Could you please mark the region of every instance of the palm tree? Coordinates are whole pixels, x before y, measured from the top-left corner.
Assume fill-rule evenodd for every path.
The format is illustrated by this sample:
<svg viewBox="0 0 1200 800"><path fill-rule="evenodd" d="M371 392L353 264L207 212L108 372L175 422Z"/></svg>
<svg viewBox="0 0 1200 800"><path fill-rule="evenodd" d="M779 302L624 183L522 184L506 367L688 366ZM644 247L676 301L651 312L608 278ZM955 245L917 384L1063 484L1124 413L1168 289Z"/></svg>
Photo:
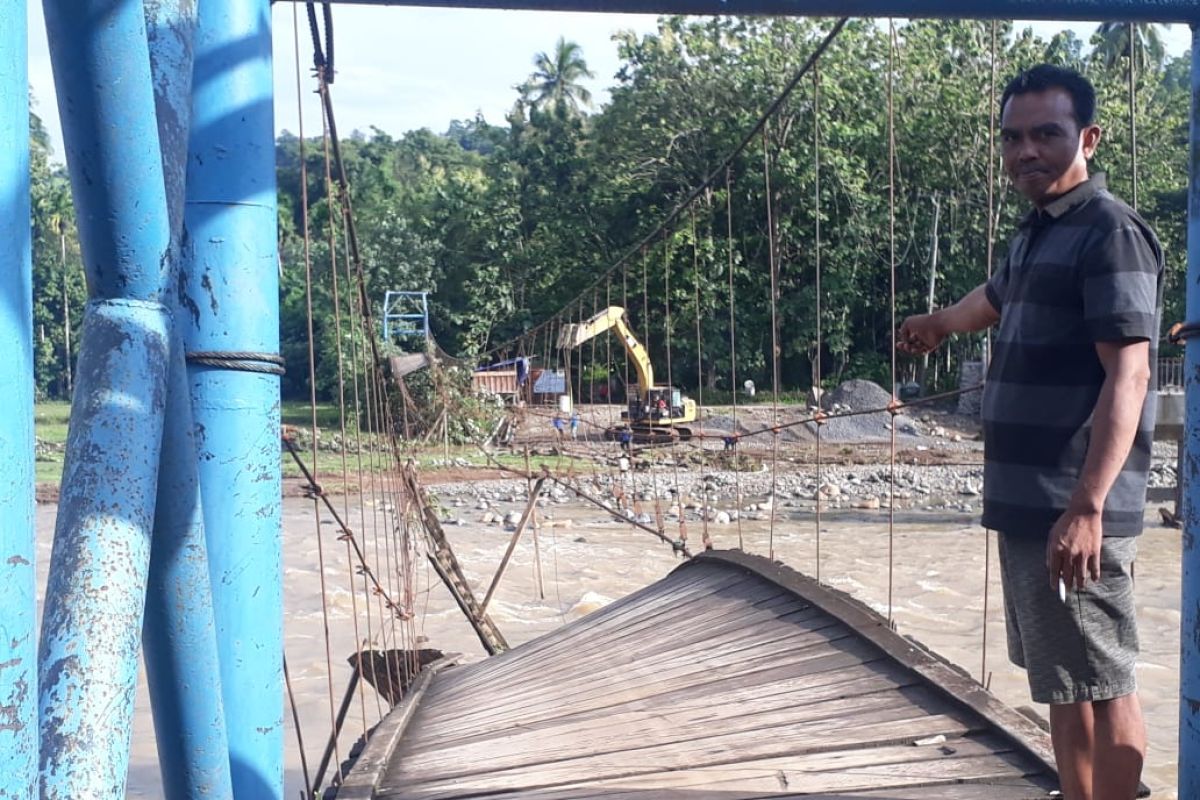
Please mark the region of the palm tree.
<svg viewBox="0 0 1200 800"><path fill-rule="evenodd" d="M1140 71L1159 66L1164 62L1166 54L1158 23L1105 22L1098 27L1092 40L1095 47L1092 57L1106 69L1112 69L1129 56L1131 28L1134 32L1134 66Z"/></svg>
<svg viewBox="0 0 1200 800"><path fill-rule="evenodd" d="M1083 43L1071 30L1067 29L1055 34L1046 48L1044 58L1046 62L1063 66L1082 71L1084 64L1083 53Z"/></svg>
<svg viewBox="0 0 1200 800"><path fill-rule="evenodd" d="M592 104L591 93L579 82L583 79L592 79L596 77L588 67L579 44L567 41L560 36L552 54L541 52L534 57L535 70L520 88L523 95L528 98L531 106L539 110L544 110L548 107L561 114L579 112L581 106L590 108Z"/></svg>

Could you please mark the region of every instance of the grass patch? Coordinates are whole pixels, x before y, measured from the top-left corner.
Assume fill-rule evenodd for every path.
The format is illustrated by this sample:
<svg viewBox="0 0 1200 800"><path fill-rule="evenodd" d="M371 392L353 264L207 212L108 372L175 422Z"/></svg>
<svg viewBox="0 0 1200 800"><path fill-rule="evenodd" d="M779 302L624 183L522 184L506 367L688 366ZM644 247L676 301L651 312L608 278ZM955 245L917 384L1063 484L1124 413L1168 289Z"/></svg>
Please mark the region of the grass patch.
<svg viewBox="0 0 1200 800"><path fill-rule="evenodd" d="M491 468L495 466L477 447L467 445L453 446L446 450L438 445L430 445L424 448L408 450L399 454L402 461L412 458L420 469L432 471L449 468ZM58 445L66 442L71 403L64 401L48 401L35 404L35 436L40 441ZM319 480L340 480L343 472L343 455L338 451L319 449L315 472ZM35 461L35 480L39 483L59 483L62 477L63 453L53 452ZM544 464L556 470L575 466L576 471L587 471L595 465L587 459L543 455L530 457L531 468L537 473ZM308 430L312 422L311 409L307 402L289 401L282 404L281 415L283 423ZM361 463L364 472L381 472L393 469L396 465L391 453L386 450L361 453ZM324 434L338 431L340 427L338 407L334 404L321 404L317 410L318 425ZM508 468L524 471L525 461L523 454L500 451L492 455L495 461ZM303 474L290 453L285 450L281 453L281 470L284 478L301 478ZM359 472L360 456L352 452L345 455L345 466L352 483ZM313 471L313 456L310 447L298 447L300 458L309 469ZM347 441L354 444L356 436L348 431ZM364 444L372 437L368 434L363 434Z"/></svg>
<svg viewBox="0 0 1200 800"><path fill-rule="evenodd" d="M35 483L52 483L57 484L61 482L63 466L63 461L59 460L51 460L45 461L39 460L35 462Z"/></svg>
<svg viewBox="0 0 1200 800"><path fill-rule="evenodd" d="M284 401L281 405L281 420L283 424L307 428L312 428L312 409L308 401ZM317 424L319 428L329 431L336 431L340 429L340 417L338 405L331 403L317 404ZM347 408L347 427L349 432L354 423L353 409Z"/></svg>
<svg viewBox="0 0 1200 800"><path fill-rule="evenodd" d="M34 421L36 438L45 442L62 443L67 440L68 425L70 413L70 403L66 401L48 401L35 404Z"/></svg>

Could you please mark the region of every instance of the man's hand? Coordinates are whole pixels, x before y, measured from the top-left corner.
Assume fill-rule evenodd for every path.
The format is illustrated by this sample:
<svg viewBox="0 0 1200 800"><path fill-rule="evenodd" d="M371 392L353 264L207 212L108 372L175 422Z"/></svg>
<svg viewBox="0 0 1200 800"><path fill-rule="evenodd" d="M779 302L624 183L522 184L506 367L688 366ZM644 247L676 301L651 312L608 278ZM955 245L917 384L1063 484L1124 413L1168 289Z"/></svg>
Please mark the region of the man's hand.
<svg viewBox="0 0 1200 800"><path fill-rule="evenodd" d="M1046 560L1051 588L1057 593L1060 578L1068 589L1082 589L1087 578L1098 582L1100 578L1100 555L1102 543L1102 510L1078 512L1068 508L1053 526L1048 539Z"/></svg>
<svg viewBox="0 0 1200 800"><path fill-rule="evenodd" d="M936 349L946 337L949 332L941 322L938 313L911 316L904 320L898 333L896 346L899 351L912 355L924 355Z"/></svg>

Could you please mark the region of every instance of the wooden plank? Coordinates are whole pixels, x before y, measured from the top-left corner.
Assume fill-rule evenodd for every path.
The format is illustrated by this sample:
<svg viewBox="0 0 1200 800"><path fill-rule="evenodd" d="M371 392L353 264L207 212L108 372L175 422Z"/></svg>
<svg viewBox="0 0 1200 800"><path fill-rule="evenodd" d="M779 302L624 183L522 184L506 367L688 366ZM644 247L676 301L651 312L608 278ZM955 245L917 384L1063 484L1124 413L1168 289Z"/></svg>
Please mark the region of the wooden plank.
<svg viewBox="0 0 1200 800"><path fill-rule="evenodd" d="M485 703L500 707L499 698L508 706L549 705L555 697L568 695L578 700L585 698L591 686L606 692L610 677L619 684L636 672L643 680L678 679L694 673L703 681L703 671L741 663L751 663L765 655L790 647L799 661L817 655L847 639L855 638L849 629L829 619L829 627L815 630L783 626L778 630L764 630L755 634L759 637L754 646L726 653L701 651L665 654L628 662L612 663L603 660L600 667L588 662L568 663L548 666L540 673L535 673L517 689L501 691L490 697L471 694L431 696L431 704L451 707L464 718L474 715L473 706L481 715L489 713ZM879 652L869 647L855 649L865 655Z"/></svg>
<svg viewBox="0 0 1200 800"><path fill-rule="evenodd" d="M545 658L572 651L585 640L598 644L604 641L607 635L623 635L634 621L645 625L657 619L661 622L673 621L688 605L713 592L724 590L741 583L756 583L749 574L730 571L714 585L693 581L688 576L672 573L660 582L634 593L571 623L546 636L522 646L522 657L516 658L508 652L481 662L467 674L447 675L445 684L439 681L438 691L460 693L482 686L491 687L514 669L528 665L531 658ZM644 602L650 597L655 598L653 603Z"/></svg>
<svg viewBox="0 0 1200 800"><path fill-rule="evenodd" d="M540 684L503 696L503 703L470 710L457 703L429 704L441 712L438 718L447 722L432 722L428 735L431 739L450 730L506 728L519 719L523 723L568 712L610 707L617 703L647 698L688 685L702 687L706 681L791 664L797 675L807 672L817 673L848 666L877 655L877 649L846 632L824 640L819 632L776 641L771 648L763 648L738 660L709 663L700 658L658 667L653 670L621 668L589 674L583 673L548 687Z"/></svg>
<svg viewBox="0 0 1200 800"><path fill-rule="evenodd" d="M705 551L692 561L699 563L711 559L740 566L796 592L848 625L903 665L911 669L952 702L979 715L1050 770L1055 771L1054 757L1048 734L1029 718L1003 704L962 671L939 658L920 644L893 631L884 619L865 605L845 594L825 586L778 563L737 551ZM675 571L687 571L690 562Z"/></svg>
<svg viewBox="0 0 1200 800"><path fill-rule="evenodd" d="M1018 784L1046 793L1045 782L1027 778L1011 757L1011 751L996 750L1004 744L993 739L985 740L954 740L952 748L896 746L756 760L727 765L694 767L689 769L608 780L574 781L554 788L553 793L537 793L541 799L586 800L627 792L643 793L666 790L710 790L743 800L781 796L810 796L816 793L834 793L843 798L882 788L927 787L939 784L999 783Z"/></svg>
<svg viewBox="0 0 1200 800"><path fill-rule="evenodd" d="M664 709L685 709L710 706L715 696L732 703L755 698L780 697L782 702L797 704L823 695L841 693L850 683L881 676L891 681L897 687L906 685L898 682L906 676L886 662L863 662L851 653L835 653L813 660L820 663L820 670L807 664L791 662L746 674L716 675L711 682L699 686L692 684L672 686L661 692L645 693L613 689L605 704L575 705L556 714L509 709L510 715L498 719L498 728L505 729L518 725L528 727L563 719L585 717L607 717L621 712L640 711L659 713ZM434 728L424 727L408 740L414 751L423 750L439 739L447 743L457 736L488 736L494 728L440 724ZM441 707L429 707L445 721L447 716ZM909 681L918 680L909 674Z"/></svg>
<svg viewBox="0 0 1200 800"><path fill-rule="evenodd" d="M886 800L1047 800L1050 790L1035 780L1027 780L1009 783L991 781L978 784L952 783L954 784L901 787L856 792L851 796L822 792L811 794L777 793L765 796L775 800ZM707 791L700 789L601 790L590 794L580 794L578 788L563 792L552 788L531 791L519 790L486 794L489 800L617 800L745 800L742 795L723 791ZM464 800L479 795L459 794ZM416 800L417 796L398 796L408 800Z"/></svg>
<svg viewBox="0 0 1200 800"><path fill-rule="evenodd" d="M433 800L488 798L684 800L804 797L901 799L982 798L993 800L1044 797L1054 772L1045 733L985 693L972 679L891 630L883 619L862 604L769 561L739 553L706 553L674 571L668 578L508 654L445 676L430 690L411 723L380 783L380 798ZM964 745L952 753L896 745L939 733ZM963 736L992 728L1001 737Z"/></svg>
<svg viewBox="0 0 1200 800"><path fill-rule="evenodd" d="M461 786L469 785L495 792L506 789L532 789L586 779L618 778L671 770L683 770L700 763L714 764L735 763L741 760L892 744L904 744L929 736L961 737L970 731L959 720L945 716L931 716L905 708L875 712L869 720L849 725L842 719L829 720L811 730L795 731L785 727L711 736L688 742L684 748L677 743L653 748L641 748L606 754L591 754L541 765L534 771L525 763L503 770L483 770L478 763L464 762L457 771L425 780L417 780L392 766L383 777L378 794L385 798L462 798Z"/></svg>
<svg viewBox="0 0 1200 800"><path fill-rule="evenodd" d="M803 607L789 592L775 592L754 605L739 605L711 610L702 616L690 615L688 626L665 624L665 620L653 619L632 623L617 636L598 641L576 640L573 647L557 652L532 649L511 660L510 670L502 674L493 673L493 680L476 684L473 678L474 665L464 668L464 672L470 673L442 692L456 696L465 706L484 696L491 698L511 685L528 682L530 678L549 681L556 670L568 675L579 673L579 667L591 660L599 660L610 666L644 662L655 655L671 657L673 650L711 645L715 638L731 631L744 631L756 624L797 625L816 618L827 624L834 620L813 607Z"/></svg>
<svg viewBox="0 0 1200 800"><path fill-rule="evenodd" d="M711 736L714 730L730 733L791 726L797 729L813 730L840 715L866 714L903 708L918 708L929 715L944 710L944 704L930 703L927 695L908 696L904 693L885 690L858 695L836 696L794 706L765 703L747 706L715 706L710 709L676 712L666 709L657 714L618 715L613 721L585 728L575 727L556 737L545 736L542 730L521 728L442 747L433 752L423 752L419 760L423 770L437 769L442 763L455 767L476 757L477 750L491 763L503 752L510 751L522 758L549 761L578 753L601 753L618 752L633 747L644 748ZM638 725L625 725L636 720Z"/></svg>
<svg viewBox="0 0 1200 800"><path fill-rule="evenodd" d="M915 739L926 735L920 722L924 717L939 718L947 705L924 688L905 692L888 691L822 701L795 708L777 708L746 716L731 716L718 720L681 717L677 726L667 713L655 724L636 731L621 727L596 729L576 740L550 740L535 731L512 730L484 741L422 753L420 758L404 758L404 764L388 774L402 774L412 781L431 781L453 776L544 765L557 770L556 762L596 759L635 760L643 764L655 764L654 755L674 760L673 750L713 747L715 742L727 741L731 749L725 752L747 757L740 747L763 738L788 737L794 745L824 747L827 737L837 738L845 744L864 745L876 741L870 723L902 719L913 721L910 732ZM847 739L851 731L862 739Z"/></svg>
<svg viewBox="0 0 1200 800"><path fill-rule="evenodd" d="M740 798L772 797L784 792L806 795L821 792L849 794L874 789L949 783L960 783L1023 780L1025 776L1022 769L993 752L969 757L950 756L942 759L921 759L903 763L864 764L845 770L823 768L819 764L811 769L795 766L786 759L775 759L777 767L766 770L743 764L686 771L691 778L685 782L677 779L685 773L675 772L626 781L628 788L701 788L725 791Z"/></svg>
<svg viewBox="0 0 1200 800"><path fill-rule="evenodd" d="M864 671L835 673L836 680L817 686L796 685L787 693L757 694L758 687L749 687L735 697L714 693L694 702L680 704L639 702L637 708L630 708L628 704L536 721L515 723L500 728L453 738L440 736L435 742L424 736L416 736L411 739L405 755L411 757L452 746L485 743L498 736L507 736L509 731L518 727L522 735L537 735L546 741L579 742L581 747L594 747L596 734L613 728L639 732L643 744L647 742L646 732L669 724L672 736L682 736L690 726L761 713L783 707L799 710L822 702L895 689L895 684L888 676ZM687 700L696 694L690 691Z"/></svg>
<svg viewBox="0 0 1200 800"><path fill-rule="evenodd" d="M774 597L787 598L790 593L768 583L737 576L723 575L710 586L702 582L690 587L692 592L659 599L627 610L615 619L599 618L594 626L578 626L590 616L528 644L525 659L503 659L504 669L498 668L492 660L484 662L477 673L460 678L456 693L491 687L504 680L520 680L534 665L546 663L565 655L572 660L593 655L600 656L622 651L623 644L650 634L683 635L678 620L692 616L696 608L709 609L716 604L711 597L713 592L733 590L744 595L740 600L735 593L720 604L723 608L711 609L708 613L735 615L746 610L747 599L766 601ZM536 657L536 663L525 660ZM603 615L604 609L594 613Z"/></svg>

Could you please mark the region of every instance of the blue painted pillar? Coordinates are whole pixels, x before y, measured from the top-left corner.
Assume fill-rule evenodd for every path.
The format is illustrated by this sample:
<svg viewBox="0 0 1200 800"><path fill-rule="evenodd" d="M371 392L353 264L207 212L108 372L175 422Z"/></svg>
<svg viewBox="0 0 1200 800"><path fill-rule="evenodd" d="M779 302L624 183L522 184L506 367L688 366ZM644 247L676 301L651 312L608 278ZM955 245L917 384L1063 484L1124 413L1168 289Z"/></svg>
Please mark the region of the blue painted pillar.
<svg viewBox="0 0 1200 800"><path fill-rule="evenodd" d="M193 85L192 135L189 148L184 240L182 318L188 352L278 354L278 268L270 9L268 0L205 0L199 6ZM234 796L240 800L283 797L283 719L279 376L192 363L189 372L200 460L200 474Z"/></svg>
<svg viewBox="0 0 1200 800"><path fill-rule="evenodd" d="M40 789L42 798L122 797L126 780L164 408L169 324L160 297L166 267L169 233L142 2L138 0L44 0L45 16L90 300L85 309L75 391L39 650Z"/></svg>
<svg viewBox="0 0 1200 800"><path fill-rule="evenodd" d="M201 506L193 420L181 333L178 283L188 136L190 127L195 6L192 0L163 0L145 5L146 20L171 236L170 265L164 303L173 315L166 408L143 636L143 650L152 705L164 795L169 800L198 800L230 797L232 792L211 592Z"/></svg>
<svg viewBox="0 0 1200 800"><path fill-rule="evenodd" d="M1181 677L1178 797L1200 797L1200 543L1196 540L1200 532L1200 336L1193 335L1186 345L1185 370L1186 402L1183 472L1176 478L1183 482L1182 588L1181 608ZM1186 284L1186 316L1189 321L1200 320L1200 24L1193 24L1192 32L1190 175L1188 194L1188 266Z"/></svg>
<svg viewBox="0 0 1200 800"><path fill-rule="evenodd" d="M26 0L0 0L0 354L0 386L5 387L4 413L0 415L0 776L6 776L0 788L0 798L33 798L36 788L37 729L36 720L36 663L34 546L32 304L30 235L29 110L27 67Z"/></svg>

